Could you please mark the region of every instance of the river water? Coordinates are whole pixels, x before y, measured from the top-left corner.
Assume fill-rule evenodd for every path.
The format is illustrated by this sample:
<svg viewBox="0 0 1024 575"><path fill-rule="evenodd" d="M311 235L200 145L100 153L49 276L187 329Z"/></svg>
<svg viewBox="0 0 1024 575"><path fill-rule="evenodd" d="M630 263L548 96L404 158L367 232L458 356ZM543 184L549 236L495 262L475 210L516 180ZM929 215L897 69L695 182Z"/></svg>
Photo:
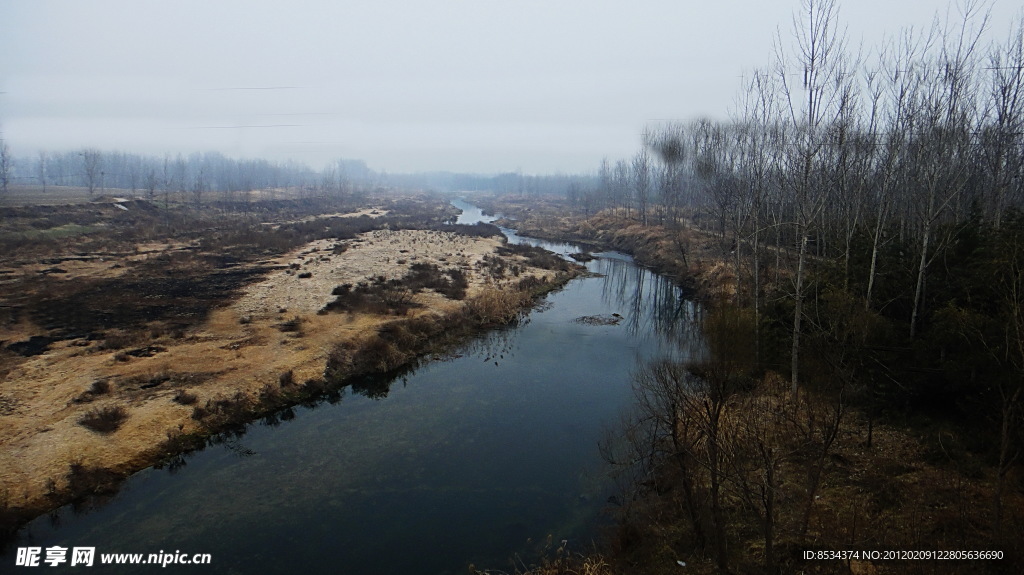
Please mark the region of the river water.
<svg viewBox="0 0 1024 575"><path fill-rule="evenodd" d="M465 573L467 566L511 570L513 555L526 562L548 536L580 552L588 549L611 491L598 450L598 440L632 402L630 376L640 363L661 356L686 357L700 350L695 305L667 280L636 265L624 254L602 253L586 266L596 275L572 280L564 289L550 294L519 326L488 332L444 359L426 361L385 386L386 393L360 394L347 387L339 400L294 408L189 456L175 470L149 469L132 476L114 499L85 513L68 507L30 523L0 559L4 571L15 563L14 547L95 547L97 555L109 553L210 553L212 566L169 565L167 573L279 573L424 574ZM580 250L572 245L520 238L509 230L510 241L532 243L564 255ZM458 223L493 221L473 205L457 200L453 203L463 210ZM623 317L615 326L576 321L583 316ZM48 573L79 572L65 563L63 568L39 567ZM104 569L100 572L152 572L138 568Z"/></svg>

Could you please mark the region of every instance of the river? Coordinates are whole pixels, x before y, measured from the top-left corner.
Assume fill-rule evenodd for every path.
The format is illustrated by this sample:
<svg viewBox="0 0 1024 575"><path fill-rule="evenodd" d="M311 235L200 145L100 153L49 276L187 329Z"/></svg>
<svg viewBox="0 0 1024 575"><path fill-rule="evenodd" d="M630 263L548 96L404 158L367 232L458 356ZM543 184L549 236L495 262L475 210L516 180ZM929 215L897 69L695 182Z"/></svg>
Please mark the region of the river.
<svg viewBox="0 0 1024 575"><path fill-rule="evenodd" d="M700 348L695 308L673 284L617 253L601 253L586 265L594 275L576 279L550 295L517 326L486 333L447 357L424 362L383 387L387 394L360 394L347 387L340 398L295 408L248 426L245 433L189 455L175 469L149 469L132 476L113 499L86 512L68 506L23 528L14 547L95 547L97 555L108 553L209 553L212 566L168 565L168 573L279 573L424 574L465 573L467 565L511 571L514 553L526 562L548 536L581 552L588 549L611 491L597 447L603 431L615 425L632 400L630 376L640 363L659 356L686 357ZM532 243L562 254L580 251L572 245L522 238L507 230L511 241ZM457 200L453 203L463 210L458 223L493 221L473 205ZM576 321L587 316L611 317L622 316L618 325ZM43 565L44 572L78 572L65 564L63 569ZM0 561L12 566L14 549L10 547ZM101 572L141 572L135 567Z"/></svg>

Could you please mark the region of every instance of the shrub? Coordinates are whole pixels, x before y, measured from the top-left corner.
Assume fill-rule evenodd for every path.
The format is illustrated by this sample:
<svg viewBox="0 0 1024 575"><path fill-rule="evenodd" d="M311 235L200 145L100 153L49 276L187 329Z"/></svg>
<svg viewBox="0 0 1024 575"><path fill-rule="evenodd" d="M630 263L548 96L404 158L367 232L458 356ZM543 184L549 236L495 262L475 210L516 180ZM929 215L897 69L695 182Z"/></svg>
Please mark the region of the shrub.
<svg viewBox="0 0 1024 575"><path fill-rule="evenodd" d="M100 467L87 466L79 461L70 464L67 476L67 486L69 491L77 496L86 495L111 495L116 493L123 477L111 470Z"/></svg>
<svg viewBox="0 0 1024 575"><path fill-rule="evenodd" d="M362 348L357 352L356 357L360 365L376 371L388 371L397 367L407 358L394 344L379 337L373 337L363 344Z"/></svg>
<svg viewBox="0 0 1024 575"><path fill-rule="evenodd" d="M139 334L115 331L111 333L106 334L102 343L98 348L102 350L117 350L132 346L141 340Z"/></svg>
<svg viewBox="0 0 1024 575"><path fill-rule="evenodd" d="M522 292L489 288L467 302L467 310L474 319L483 324L507 324L516 321L521 315L523 307L530 296Z"/></svg>
<svg viewBox="0 0 1024 575"><path fill-rule="evenodd" d="M259 393L259 400L264 404L275 404L280 400L281 392L280 387L276 387L268 383L262 387Z"/></svg>
<svg viewBox="0 0 1024 575"><path fill-rule="evenodd" d="M450 299L460 300L464 298L468 282L463 272L457 268L442 271L437 265L423 262L419 262L411 265L409 273L399 281L415 293L423 289L432 289Z"/></svg>
<svg viewBox="0 0 1024 575"><path fill-rule="evenodd" d="M179 404L184 405L192 405L196 403L198 399L196 395L184 390L179 390L173 398L173 401Z"/></svg>
<svg viewBox="0 0 1024 575"><path fill-rule="evenodd" d="M286 387L294 384L294 375L292 369L282 373L279 377L279 383L280 387Z"/></svg>
<svg viewBox="0 0 1024 575"><path fill-rule="evenodd" d="M502 255L514 255L526 258L528 265L544 269L559 271L568 271L571 267L569 263L557 255L542 248L525 244L508 244L498 248L498 253Z"/></svg>
<svg viewBox="0 0 1024 575"><path fill-rule="evenodd" d="M99 433L111 433L117 430L128 417L128 412L124 407L120 406L106 406L108 407L92 409L79 419L79 424Z"/></svg>
<svg viewBox="0 0 1024 575"><path fill-rule="evenodd" d="M302 318L298 316L296 316L291 319L283 322L277 325L278 329L283 332L294 332L296 333L301 332Z"/></svg>

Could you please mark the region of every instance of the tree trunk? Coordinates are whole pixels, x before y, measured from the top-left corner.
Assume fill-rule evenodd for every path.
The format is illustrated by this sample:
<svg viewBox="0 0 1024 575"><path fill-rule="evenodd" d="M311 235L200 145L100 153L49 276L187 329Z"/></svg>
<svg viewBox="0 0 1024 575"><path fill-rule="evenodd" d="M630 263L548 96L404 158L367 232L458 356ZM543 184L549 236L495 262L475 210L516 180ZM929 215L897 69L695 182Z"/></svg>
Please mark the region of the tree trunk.
<svg viewBox="0 0 1024 575"><path fill-rule="evenodd" d="M929 222L925 227L922 239L921 257L919 263L913 306L910 325L910 338L912 339L916 337L918 319L923 301L927 263L927 254L930 243L931 235L931 226Z"/></svg>
<svg viewBox="0 0 1024 575"><path fill-rule="evenodd" d="M872 301L873 291L876 275L878 254L880 248L881 224L881 216L880 216L873 235L872 242L872 251L865 300L865 310L870 312Z"/></svg>
<svg viewBox="0 0 1024 575"><path fill-rule="evenodd" d="M798 391L799 379L799 364L800 338L803 309L803 292L804 270L808 237L806 231L802 230L800 235L801 239L796 277L796 287L792 339L791 362L791 391L795 398Z"/></svg>
<svg viewBox="0 0 1024 575"><path fill-rule="evenodd" d="M759 366L761 361L760 330L760 272L759 241L759 231L755 221L755 227L753 241L753 293L754 299L755 361Z"/></svg>

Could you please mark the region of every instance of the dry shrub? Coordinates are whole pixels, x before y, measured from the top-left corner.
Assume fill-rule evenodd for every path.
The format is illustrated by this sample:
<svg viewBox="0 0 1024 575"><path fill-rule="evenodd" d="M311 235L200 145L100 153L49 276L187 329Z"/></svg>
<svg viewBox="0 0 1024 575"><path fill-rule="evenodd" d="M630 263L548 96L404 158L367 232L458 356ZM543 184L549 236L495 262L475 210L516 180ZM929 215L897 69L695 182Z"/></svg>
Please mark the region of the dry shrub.
<svg viewBox="0 0 1024 575"><path fill-rule="evenodd" d="M320 312L325 313L343 311L352 312L356 311L384 315L404 315L413 307L420 307L413 302L414 291L402 284L404 280L393 279L389 280L382 276L378 276L367 282L361 282L357 285L347 284L337 286L331 294L337 296L335 300L329 303Z"/></svg>
<svg viewBox="0 0 1024 575"><path fill-rule="evenodd" d="M99 349L104 350L119 350L124 348L133 346L145 339L141 334L118 330L113 330L105 335L103 342L99 345Z"/></svg>
<svg viewBox="0 0 1024 575"><path fill-rule="evenodd" d="M389 371L399 366L406 360L406 356L394 344L379 337L374 337L367 341L356 355L358 363L368 367L376 371Z"/></svg>
<svg viewBox="0 0 1024 575"><path fill-rule="evenodd" d="M111 495L117 492L123 477L119 474L107 468L88 466L80 462L75 462L70 465L67 474L68 490L77 497L84 495Z"/></svg>
<svg viewBox="0 0 1024 575"><path fill-rule="evenodd" d="M302 388L305 393L314 396L330 391L328 385L324 379L309 379L303 384Z"/></svg>
<svg viewBox="0 0 1024 575"><path fill-rule="evenodd" d="M395 345L398 349L411 350L419 343L418 338L410 331L409 327L405 321L396 321L382 325L379 329L378 333L381 339Z"/></svg>
<svg viewBox="0 0 1024 575"><path fill-rule="evenodd" d="M198 399L196 395L184 390L179 390L173 398L173 401L179 404L184 405L192 405L196 403Z"/></svg>
<svg viewBox="0 0 1024 575"><path fill-rule="evenodd" d="M250 411L253 403L251 398L242 392L237 392L235 395L207 401L205 406L196 406L193 410L192 418L198 421L213 417L212 425L231 423L235 423L249 419Z"/></svg>
<svg viewBox="0 0 1024 575"><path fill-rule="evenodd" d="M553 253L543 248L526 244L508 244L498 248L498 253L502 255L514 255L522 257L526 259L528 265L539 268L558 271L569 271L571 267L570 263Z"/></svg>
<svg viewBox="0 0 1024 575"><path fill-rule="evenodd" d="M76 403L87 403L92 401L98 396L110 393L112 388L110 382L104 379L100 379L93 382L89 389L85 391L72 401Z"/></svg>
<svg viewBox="0 0 1024 575"><path fill-rule="evenodd" d="M280 386L275 386L271 384L265 384L261 389L259 393L259 400L265 404L273 404L279 401L281 397L281 390Z"/></svg>
<svg viewBox="0 0 1024 575"><path fill-rule="evenodd" d="M568 551L567 546L567 540L562 540L556 549L553 538L549 535L541 551L542 555L539 564L518 568L514 571L514 575L611 575L613 571L611 565L599 554L584 554ZM469 572L474 575L483 575L496 572L489 570L479 571L474 565L469 565Z"/></svg>
<svg viewBox="0 0 1024 575"><path fill-rule="evenodd" d="M294 384L294 375L292 369L284 372L279 375L279 383L280 387L286 387Z"/></svg>
<svg viewBox="0 0 1024 575"><path fill-rule="evenodd" d="M117 430L128 417L128 412L123 406L108 406L106 407L93 409L88 412L79 419L80 424L90 429L99 433L111 433Z"/></svg>
<svg viewBox="0 0 1024 575"><path fill-rule="evenodd" d="M193 420L200 421L211 415L210 410L205 407L200 406L196 406L193 410L191 417Z"/></svg>
<svg viewBox="0 0 1024 575"><path fill-rule="evenodd" d="M472 319L482 324L507 324L518 320L522 312L522 308L528 303L528 295L518 291L502 290L495 288L488 288L467 302L467 311Z"/></svg>
<svg viewBox="0 0 1024 575"><path fill-rule="evenodd" d="M453 268L442 271L437 265L424 262L417 262L412 265L409 272L401 281L406 287L416 293L424 289L432 289L450 299L459 300L465 298L468 281L461 269Z"/></svg>
<svg viewBox="0 0 1024 575"><path fill-rule="evenodd" d="M291 319L280 323L276 326L281 332L301 334L301 330L303 321L301 317L295 316Z"/></svg>

